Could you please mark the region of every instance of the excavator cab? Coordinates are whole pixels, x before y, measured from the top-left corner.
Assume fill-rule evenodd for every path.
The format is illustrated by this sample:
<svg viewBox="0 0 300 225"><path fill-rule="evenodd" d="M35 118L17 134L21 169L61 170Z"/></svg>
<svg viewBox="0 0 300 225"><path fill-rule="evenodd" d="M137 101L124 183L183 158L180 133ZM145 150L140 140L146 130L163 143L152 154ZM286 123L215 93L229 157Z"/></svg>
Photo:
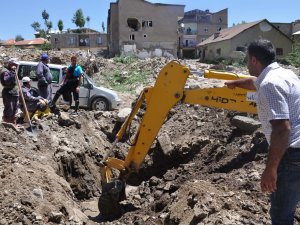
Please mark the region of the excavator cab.
<svg viewBox="0 0 300 225"><path fill-rule="evenodd" d="M133 144L129 149L125 160L109 157L110 153L109 151L101 163L100 169L102 181L102 193L99 199L98 206L100 213L108 219L112 219L120 216L122 212L120 202L126 198L125 193L126 181L131 173L137 173L168 114L171 109L178 103L197 104L204 106L220 108L242 112L256 113L256 105L254 99L255 92L239 88L231 89L225 87L185 89L186 82L190 74L190 70L176 61L170 61L160 72L153 87L148 87L143 90L130 114L125 121L116 136L116 142L120 141L143 103L146 103L146 110L134 138ZM232 73L206 70L203 77L225 80L232 80L249 77L245 75L240 75ZM113 178L112 173L112 169L118 170L119 174L117 178Z"/></svg>

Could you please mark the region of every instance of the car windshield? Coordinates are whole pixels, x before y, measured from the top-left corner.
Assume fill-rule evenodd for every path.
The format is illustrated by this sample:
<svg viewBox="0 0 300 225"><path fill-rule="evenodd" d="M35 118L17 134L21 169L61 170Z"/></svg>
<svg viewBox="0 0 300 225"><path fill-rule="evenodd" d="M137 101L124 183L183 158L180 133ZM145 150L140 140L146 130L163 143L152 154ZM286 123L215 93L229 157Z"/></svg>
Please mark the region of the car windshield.
<svg viewBox="0 0 300 225"><path fill-rule="evenodd" d="M84 74L84 76L88 81L90 83L94 85L95 85L95 81L86 74Z"/></svg>

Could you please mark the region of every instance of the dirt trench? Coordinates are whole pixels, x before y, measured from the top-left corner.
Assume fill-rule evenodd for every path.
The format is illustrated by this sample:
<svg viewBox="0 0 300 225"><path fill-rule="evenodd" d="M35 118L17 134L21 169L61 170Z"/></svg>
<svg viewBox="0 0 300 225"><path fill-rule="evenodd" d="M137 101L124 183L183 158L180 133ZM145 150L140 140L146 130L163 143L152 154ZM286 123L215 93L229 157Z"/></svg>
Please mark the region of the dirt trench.
<svg viewBox="0 0 300 225"><path fill-rule="evenodd" d="M23 133L18 134L12 129L0 126L2 146L0 148L0 174L1 184L0 203L0 224L20 223L25 224L159 224L167 225L200 224L270 224L268 212L269 208L268 197L260 192L259 183L260 175L264 167L267 149L266 141L260 130L248 134L231 125L231 120L235 113L198 106L178 105L170 113L152 146L139 173L128 180L127 191L127 200L122 202L122 216L112 221L106 220L99 212L97 207L98 199L101 193L101 180L99 170L99 164L104 154L112 148L112 133L117 120L117 112L95 112L81 111L80 117L71 120L68 126L59 125L58 118L42 121L37 138L30 138ZM120 142L112 152L115 157L123 159L129 147L125 142ZM140 120L140 115L133 122L131 134L133 134ZM297 212L296 225L299 220L299 212Z"/></svg>

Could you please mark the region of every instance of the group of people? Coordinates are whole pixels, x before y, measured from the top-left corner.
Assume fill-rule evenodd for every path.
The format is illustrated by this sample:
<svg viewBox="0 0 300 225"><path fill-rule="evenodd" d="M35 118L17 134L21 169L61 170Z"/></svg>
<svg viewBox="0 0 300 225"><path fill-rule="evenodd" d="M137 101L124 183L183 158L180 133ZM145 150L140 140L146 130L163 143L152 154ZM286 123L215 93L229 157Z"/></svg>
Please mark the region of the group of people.
<svg viewBox="0 0 300 225"><path fill-rule="evenodd" d="M3 86L2 95L4 107L2 121L16 125L18 108L19 110L19 107L25 116L26 110L27 108L29 116L31 117L45 111L48 116L50 109L56 109L56 103L60 95L67 96L71 107L72 103L72 98L71 94L72 92L75 103L75 108L72 114L77 114L79 107L79 93L83 71L80 65L77 64L77 58L74 56L71 57L71 65L65 68L65 75L63 80L60 85L60 89L55 94L54 98L52 100L52 75L48 65L49 61L49 57L46 53L42 53L40 62L37 64L36 75L38 81L37 85L39 94L31 86L31 79L28 77L22 77L22 87L19 89L18 82L18 76L16 73L18 62L16 58L9 59L4 67L0 71L0 78L2 86ZM24 107L22 97L24 98L26 106Z"/></svg>
<svg viewBox="0 0 300 225"><path fill-rule="evenodd" d="M261 39L250 43L247 49L247 65L249 72L252 77L230 81L224 83L230 88L238 87L257 91L256 99L259 117L261 121L263 130L269 145L269 151L265 169L261 178L261 190L270 194L270 198L271 206L270 213L272 225L292 225L294 220L295 211L300 198L300 92L300 81L296 74L289 70L282 68L279 64L275 62L276 54L275 49L270 41ZM51 101L51 74L47 63L48 57L42 54L42 60L37 69L37 75L39 79L38 87L40 92L41 98L34 98L33 100L40 103L40 100L50 100L50 107L55 107L55 104L60 95L64 95L69 92L73 92L75 103L75 110L77 110L79 105L78 96L81 80L82 68L76 64L76 57L72 57L71 62L71 66L67 68L67 75L63 82L61 87L56 93L53 100ZM1 82L4 87L2 94L5 107L4 111L3 120L7 122L15 123L15 114L18 103L19 95L16 85L16 79L15 69L17 65L16 61L13 59L8 62L8 67L1 72ZM23 78L23 85L28 88L31 88L25 84L28 79Z"/></svg>

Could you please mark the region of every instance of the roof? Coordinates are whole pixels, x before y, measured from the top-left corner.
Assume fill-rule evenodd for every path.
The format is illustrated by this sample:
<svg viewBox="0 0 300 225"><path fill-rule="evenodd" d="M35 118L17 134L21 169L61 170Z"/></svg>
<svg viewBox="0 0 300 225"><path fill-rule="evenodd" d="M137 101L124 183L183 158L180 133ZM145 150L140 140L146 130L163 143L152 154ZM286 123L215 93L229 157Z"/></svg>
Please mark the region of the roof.
<svg viewBox="0 0 300 225"><path fill-rule="evenodd" d="M46 39L42 38L35 38L37 39L30 40L26 40L15 42L14 46L15 44L15 46L32 45L40 45L46 43L44 42L49 42Z"/></svg>
<svg viewBox="0 0 300 225"><path fill-rule="evenodd" d="M153 3L146 0L140 0L142 1L152 5L165 6L176 6L185 7L185 5L181 4L172 4L158 3ZM110 3L113 4L118 4L119 2L119 0L118 0L114 3Z"/></svg>
<svg viewBox="0 0 300 225"><path fill-rule="evenodd" d="M86 27L82 28L70 29L70 31L74 33L79 33L75 31L80 31L78 30L82 31L82 34L89 33L99 33L99 31L89 28L84 28Z"/></svg>
<svg viewBox="0 0 300 225"><path fill-rule="evenodd" d="M14 45L15 44L15 40L13 39L8 39L7 41L3 41L2 44L5 45Z"/></svg>
<svg viewBox="0 0 300 225"><path fill-rule="evenodd" d="M202 46L211 43L218 42L231 39L232 38L236 36L246 30L264 21L266 21L269 23L268 21L264 19L265 20L261 20L249 23L241 24L229 28L223 29L221 30L216 38L215 39L215 35L212 35L208 38L202 42L197 45L198 46Z"/></svg>
<svg viewBox="0 0 300 225"><path fill-rule="evenodd" d="M35 66L40 62L26 61L19 61L19 65L24 65ZM48 63L50 64L46 64L51 68L53 68L60 69L68 66L66 65L52 64Z"/></svg>
<svg viewBox="0 0 300 225"><path fill-rule="evenodd" d="M10 39L8 40L3 42L2 45L7 46L15 45L16 46L36 45L40 45L46 43L44 42L49 42L45 39L43 38L35 38L37 39L29 40L17 41L17 43L14 39Z"/></svg>

